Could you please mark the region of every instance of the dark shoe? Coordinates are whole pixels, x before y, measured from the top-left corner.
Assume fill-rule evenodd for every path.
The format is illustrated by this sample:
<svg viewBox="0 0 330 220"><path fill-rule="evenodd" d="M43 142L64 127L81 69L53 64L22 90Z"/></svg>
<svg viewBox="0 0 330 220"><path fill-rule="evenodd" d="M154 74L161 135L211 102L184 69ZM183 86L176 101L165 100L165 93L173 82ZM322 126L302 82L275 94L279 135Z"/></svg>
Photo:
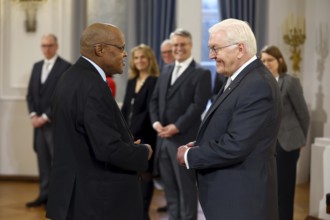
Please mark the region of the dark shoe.
<svg viewBox="0 0 330 220"><path fill-rule="evenodd" d="M157 212L167 212L167 206L165 205L166 206L159 207L157 208Z"/></svg>
<svg viewBox="0 0 330 220"><path fill-rule="evenodd" d="M38 207L44 205L46 205L47 201L46 199L37 198L36 200L26 203L26 207L30 208L34 207Z"/></svg>

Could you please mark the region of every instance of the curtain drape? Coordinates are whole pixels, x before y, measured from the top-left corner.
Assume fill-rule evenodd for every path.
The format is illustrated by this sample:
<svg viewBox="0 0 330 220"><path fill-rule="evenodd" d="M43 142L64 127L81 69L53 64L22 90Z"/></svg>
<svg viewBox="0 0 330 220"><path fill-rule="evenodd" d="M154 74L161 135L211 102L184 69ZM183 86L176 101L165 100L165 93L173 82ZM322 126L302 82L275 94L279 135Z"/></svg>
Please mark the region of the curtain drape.
<svg viewBox="0 0 330 220"><path fill-rule="evenodd" d="M169 38L169 34L174 30L175 26L175 20L176 0L136 0L135 5L136 3L136 44L144 43L150 46L153 50L156 56L159 65L163 65L162 64L160 53L160 45L163 40Z"/></svg>
<svg viewBox="0 0 330 220"><path fill-rule="evenodd" d="M267 20L266 13L267 8L268 0L218 0L219 4L219 10L221 15L221 19L234 18L242 20L247 21L255 34L257 41L257 46L258 50L263 47L267 38L266 27Z"/></svg>

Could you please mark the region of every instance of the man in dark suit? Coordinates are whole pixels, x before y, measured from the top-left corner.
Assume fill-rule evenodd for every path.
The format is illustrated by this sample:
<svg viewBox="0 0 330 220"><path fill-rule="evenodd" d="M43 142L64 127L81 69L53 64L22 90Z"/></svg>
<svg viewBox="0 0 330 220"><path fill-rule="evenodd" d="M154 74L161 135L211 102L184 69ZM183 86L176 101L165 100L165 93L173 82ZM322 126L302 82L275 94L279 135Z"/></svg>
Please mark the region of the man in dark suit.
<svg viewBox="0 0 330 220"><path fill-rule="evenodd" d="M53 138L51 130L52 128L52 124L50 119L51 115L50 103L52 95L59 78L71 65L71 64L57 55L58 46L57 37L51 33L42 37L41 44L42 51L45 59L34 64L30 80L28 87L27 102L32 124L34 128L34 149L37 155L38 166L40 182L39 195L37 199L31 202L26 203L26 207L34 207L42 205L46 203L48 194L50 173L51 173L51 168L53 157Z"/></svg>
<svg viewBox="0 0 330 220"><path fill-rule="evenodd" d="M127 55L125 48L124 34L116 27L109 24L94 23L85 29L80 39L80 50L81 56L73 66L63 75L56 88L52 102L54 129L54 161L47 207L47 217L56 220L107 219L114 219L129 220L134 219L141 220L143 208L140 181L137 171L147 170L149 160L152 154L151 146L147 144L141 144L134 140L115 100L106 82L106 75L123 73L124 59Z"/></svg>
<svg viewBox="0 0 330 220"><path fill-rule="evenodd" d="M275 152L281 112L280 93L276 81L269 71L256 56L256 41L252 31L247 23L236 19L226 19L210 28L209 46L210 50L210 58L216 61L217 72L225 75L228 79L225 86L214 101L204 118L198 132L196 141L180 147L177 154L178 163L190 170L196 170L200 202L207 220L214 220L228 219L235 220L247 219L260 220L278 220L278 215L276 181L276 167Z"/></svg>
<svg viewBox="0 0 330 220"><path fill-rule="evenodd" d="M150 111L151 119L154 128L158 134L158 141L156 151L155 160L157 163L153 169L159 168L160 175L163 180L169 215L169 219L182 220L197 219L197 192L195 176L194 172L178 165L176 161L176 151L179 146L195 137L201 121L201 115L211 94L211 76L210 71L203 68L196 63L191 56L192 44L192 38L190 32L180 29L176 29L170 36L175 62L164 67L155 87L153 96L150 103Z"/></svg>

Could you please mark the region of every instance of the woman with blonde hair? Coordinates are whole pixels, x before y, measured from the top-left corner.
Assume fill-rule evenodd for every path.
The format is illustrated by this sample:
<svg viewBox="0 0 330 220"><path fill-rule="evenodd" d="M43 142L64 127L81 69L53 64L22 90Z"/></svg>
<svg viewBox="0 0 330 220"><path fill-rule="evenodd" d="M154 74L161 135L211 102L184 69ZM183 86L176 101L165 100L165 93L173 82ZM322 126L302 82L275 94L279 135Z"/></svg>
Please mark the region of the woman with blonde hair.
<svg viewBox="0 0 330 220"><path fill-rule="evenodd" d="M149 143L153 148L155 147L157 135L151 124L149 113L149 104L159 73L158 65L154 54L151 48L143 43L131 49L131 58L129 64L130 65L129 72L129 79L127 84L124 102L122 108L122 112L126 120L133 135L136 140L140 139L142 143ZM147 171L141 174L142 178L142 187L144 202L144 219L149 219L148 213L153 191L153 182L152 177L153 163L153 159L149 159L149 167Z"/></svg>

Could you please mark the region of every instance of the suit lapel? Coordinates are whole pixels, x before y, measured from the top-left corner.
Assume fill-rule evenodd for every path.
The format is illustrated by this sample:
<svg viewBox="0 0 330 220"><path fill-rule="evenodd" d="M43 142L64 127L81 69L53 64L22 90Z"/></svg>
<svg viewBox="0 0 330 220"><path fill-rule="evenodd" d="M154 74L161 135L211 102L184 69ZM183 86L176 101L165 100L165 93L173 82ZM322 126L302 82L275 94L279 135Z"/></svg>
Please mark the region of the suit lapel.
<svg viewBox="0 0 330 220"><path fill-rule="evenodd" d="M187 80L190 76L192 74L190 74L195 68L195 63L196 62L192 61L185 71L179 76L173 85L168 87L169 88L168 91L168 97L172 96L181 86L183 82ZM173 67L172 71L173 73L174 66ZM170 74L171 76L172 74L172 73ZM166 84L169 85L171 84Z"/></svg>
<svg viewBox="0 0 330 220"><path fill-rule="evenodd" d="M248 73L258 66L263 65L259 59L257 59L250 64L242 70L238 76L236 77L225 91L223 91L224 85L223 87L219 93L211 106L205 116L200 126L197 137L198 140L198 138L202 132L202 129L208 124L206 123L209 119L210 121L210 117L212 114L221 104L226 98L230 98L230 94L238 87L241 82L246 76Z"/></svg>
<svg viewBox="0 0 330 220"><path fill-rule="evenodd" d="M280 74L278 81L278 85L280 89L281 92L282 90L284 79L284 75L282 74Z"/></svg>

